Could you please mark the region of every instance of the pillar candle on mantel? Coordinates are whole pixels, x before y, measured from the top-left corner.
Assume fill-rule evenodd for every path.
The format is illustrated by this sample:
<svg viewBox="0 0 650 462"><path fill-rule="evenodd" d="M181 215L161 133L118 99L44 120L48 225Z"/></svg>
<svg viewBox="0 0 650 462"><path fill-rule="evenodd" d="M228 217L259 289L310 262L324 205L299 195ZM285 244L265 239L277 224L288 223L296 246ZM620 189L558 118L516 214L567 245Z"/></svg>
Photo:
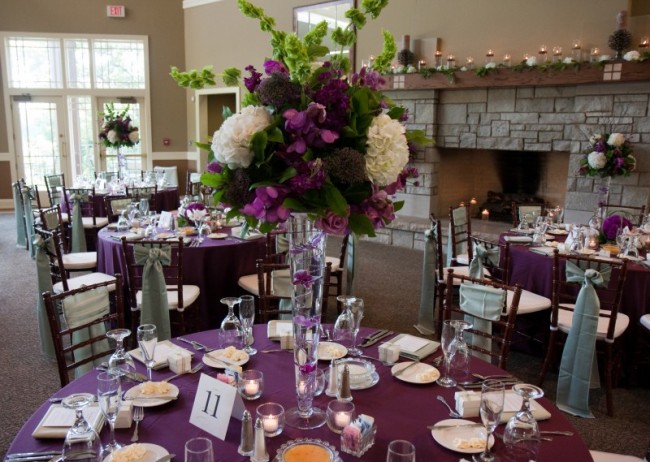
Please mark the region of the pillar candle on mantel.
<svg viewBox="0 0 650 462"><path fill-rule="evenodd" d="M403 35L402 40L402 48L400 49L404 50L406 49L410 50L410 35Z"/></svg>

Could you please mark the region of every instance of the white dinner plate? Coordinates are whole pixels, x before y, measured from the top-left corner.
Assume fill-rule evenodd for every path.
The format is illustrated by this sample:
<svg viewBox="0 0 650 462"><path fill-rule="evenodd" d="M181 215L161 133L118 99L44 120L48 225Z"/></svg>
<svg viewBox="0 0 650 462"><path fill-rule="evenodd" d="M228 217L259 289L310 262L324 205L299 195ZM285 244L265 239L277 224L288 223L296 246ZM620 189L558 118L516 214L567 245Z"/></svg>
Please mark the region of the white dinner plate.
<svg viewBox="0 0 650 462"><path fill-rule="evenodd" d="M559 235L568 235L568 233L566 230L562 229L552 229L548 231L548 234Z"/></svg>
<svg viewBox="0 0 650 462"><path fill-rule="evenodd" d="M220 349L204 354L202 359L203 363L210 367L224 369L227 365L217 359L222 358L230 364L237 366L241 366L245 364L249 361L250 357L245 351L239 350L244 356L244 358L238 361L234 361L231 359L223 355L224 349Z"/></svg>
<svg viewBox="0 0 650 462"><path fill-rule="evenodd" d="M230 234L224 233L212 233L207 235L207 237L211 239L226 239L229 235Z"/></svg>
<svg viewBox="0 0 650 462"><path fill-rule="evenodd" d="M346 347L338 343L334 342L325 342L319 342L317 356L318 354L318 360L329 361L333 359L339 359L347 355L348 351Z"/></svg>
<svg viewBox="0 0 650 462"><path fill-rule="evenodd" d="M145 407L153 407L162 405L174 400L179 396L179 389L174 384L168 383L171 388L170 393L161 396L151 397L144 395L139 391L142 384L140 384L128 390L124 396L126 400L130 400L133 405Z"/></svg>
<svg viewBox="0 0 650 462"><path fill-rule="evenodd" d="M418 384L427 384L436 382L440 376L440 372L434 366L420 362L410 367L409 366L414 363L410 360L405 362L397 363L391 369L391 374L398 379L409 383ZM429 375L430 372L434 372L430 376L423 380L424 379L417 377L421 374L425 374ZM410 368L403 373L395 376L396 373L406 367Z"/></svg>
<svg viewBox="0 0 650 462"><path fill-rule="evenodd" d="M436 442L442 446L450 450L461 453L472 454L483 452L483 448L471 448L461 449L456 446L455 440L460 439L464 439L477 438L485 440L486 434L485 428L481 426L476 426L476 422L462 419L446 419L436 423L434 427L431 431L433 437ZM490 449L494 444L494 436L491 434L489 442ZM455 426L452 428L435 428L440 426Z"/></svg>
<svg viewBox="0 0 650 462"><path fill-rule="evenodd" d="M160 458L169 454L167 450L161 446L155 444L147 443L136 443L138 444L146 449L146 452L142 458L132 462L154 462ZM112 455L108 455L104 460L104 462L112 462ZM130 445L122 447L118 451L129 447Z"/></svg>

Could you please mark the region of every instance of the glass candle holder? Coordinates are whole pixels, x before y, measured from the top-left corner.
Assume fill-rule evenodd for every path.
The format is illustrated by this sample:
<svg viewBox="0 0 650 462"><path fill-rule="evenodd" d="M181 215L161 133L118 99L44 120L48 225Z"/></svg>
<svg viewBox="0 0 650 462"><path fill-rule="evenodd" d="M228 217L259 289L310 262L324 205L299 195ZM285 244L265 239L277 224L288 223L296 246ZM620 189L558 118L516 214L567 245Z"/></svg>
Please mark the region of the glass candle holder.
<svg viewBox="0 0 650 462"><path fill-rule="evenodd" d="M447 58L447 68L450 69L454 69L456 66L456 59L454 55L453 54L449 54Z"/></svg>
<svg viewBox="0 0 650 462"><path fill-rule="evenodd" d="M503 58L503 65L507 67L510 67L511 65L511 55L509 54L505 54Z"/></svg>
<svg viewBox="0 0 650 462"><path fill-rule="evenodd" d="M553 60L554 62L558 62L562 61L562 47L558 46L554 46L556 47L553 47Z"/></svg>
<svg viewBox="0 0 650 462"><path fill-rule="evenodd" d="M643 52L645 52L650 46L650 38L647 36L646 36L641 37L638 48Z"/></svg>
<svg viewBox="0 0 650 462"><path fill-rule="evenodd" d="M259 405L256 410L256 415L262 422L265 436L270 437L276 436L282 433L285 423L285 418L284 407L278 403L270 402Z"/></svg>
<svg viewBox="0 0 650 462"><path fill-rule="evenodd" d="M600 54L600 52L599 48L595 47L591 49L590 54L590 62L593 63L597 62L599 58Z"/></svg>
<svg viewBox="0 0 650 462"><path fill-rule="evenodd" d="M418 71L421 71L427 67L427 64L425 60L419 60L418 63Z"/></svg>
<svg viewBox="0 0 650 462"><path fill-rule="evenodd" d="M254 400L259 398L262 394L264 386L264 380L263 373L260 371L251 369L241 372L238 384L238 390L243 399Z"/></svg>
<svg viewBox="0 0 650 462"><path fill-rule="evenodd" d="M466 58L466 67L469 71L470 70L474 69L474 58L470 56Z"/></svg>
<svg viewBox="0 0 650 462"><path fill-rule="evenodd" d="M352 402L348 401L333 400L328 404L327 411L327 425L335 433L340 434L347 425L355 419L355 407Z"/></svg>
<svg viewBox="0 0 650 462"><path fill-rule="evenodd" d="M572 48L572 54L573 58L576 62L580 62L582 57L581 42L579 39L577 39L573 41Z"/></svg>
<svg viewBox="0 0 650 462"><path fill-rule="evenodd" d="M442 54L438 49L435 53L434 58L435 67L440 67L442 64Z"/></svg>
<svg viewBox="0 0 650 462"><path fill-rule="evenodd" d="M493 62L494 57L494 53L492 49L489 49L486 54L486 64Z"/></svg>
<svg viewBox="0 0 650 462"><path fill-rule="evenodd" d="M546 45L541 45L538 52L539 56L539 60L543 63L547 61L548 57L548 49Z"/></svg>

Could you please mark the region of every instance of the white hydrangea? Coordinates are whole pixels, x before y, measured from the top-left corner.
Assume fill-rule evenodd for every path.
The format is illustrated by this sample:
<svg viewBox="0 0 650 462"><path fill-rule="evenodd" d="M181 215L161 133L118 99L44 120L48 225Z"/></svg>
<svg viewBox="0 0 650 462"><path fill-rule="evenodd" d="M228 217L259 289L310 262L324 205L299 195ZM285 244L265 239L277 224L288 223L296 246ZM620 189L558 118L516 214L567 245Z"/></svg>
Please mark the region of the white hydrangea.
<svg viewBox="0 0 650 462"><path fill-rule="evenodd" d="M250 148L251 140L254 134L264 129L270 125L272 121L269 113L264 107L252 106L247 106L238 113L231 116L223 122L222 126L214 134L212 144L212 149L218 162L225 164L231 169L244 168L249 167L255 155Z"/></svg>
<svg viewBox="0 0 650 462"><path fill-rule="evenodd" d="M603 138L601 134L595 134L589 137L589 141L591 145L594 145Z"/></svg>
<svg viewBox="0 0 650 462"><path fill-rule="evenodd" d="M567 64L571 64L575 61L570 57L566 57L563 59L563 63Z"/></svg>
<svg viewBox="0 0 650 462"><path fill-rule="evenodd" d="M602 169L606 164L607 160L606 156L602 153L594 151L589 154L587 158L588 163L591 168L596 169Z"/></svg>
<svg viewBox="0 0 650 462"><path fill-rule="evenodd" d="M409 151L405 134L405 128L399 121L391 119L387 114L381 114L373 119L368 131L366 162L366 168L370 181L379 186L385 186L395 181L409 160Z"/></svg>
<svg viewBox="0 0 650 462"><path fill-rule="evenodd" d="M117 133L115 130L109 130L107 134L106 133L107 139L110 143L115 143L119 141Z"/></svg>
<svg viewBox="0 0 650 462"><path fill-rule="evenodd" d="M139 131L137 130L133 130L135 131L130 132L128 136L130 141L135 144L139 142Z"/></svg>
<svg viewBox="0 0 650 462"><path fill-rule="evenodd" d="M619 133L611 133L608 139L607 144L611 146L618 147L622 145L625 141L625 137L623 134Z"/></svg>
<svg viewBox="0 0 650 462"><path fill-rule="evenodd" d="M623 59L627 61L636 61L640 59L640 54L639 52L635 50L631 50L624 54Z"/></svg>
<svg viewBox="0 0 650 462"><path fill-rule="evenodd" d="M531 56L527 58L526 61L527 66L532 67L537 65L537 57L535 56Z"/></svg>

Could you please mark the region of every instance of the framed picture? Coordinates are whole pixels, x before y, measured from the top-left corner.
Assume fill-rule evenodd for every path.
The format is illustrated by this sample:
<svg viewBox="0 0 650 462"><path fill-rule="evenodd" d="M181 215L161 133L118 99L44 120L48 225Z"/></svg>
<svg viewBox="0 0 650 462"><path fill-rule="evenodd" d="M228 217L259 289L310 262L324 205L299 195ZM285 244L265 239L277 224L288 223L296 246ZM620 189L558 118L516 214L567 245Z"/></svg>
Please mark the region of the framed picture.
<svg viewBox="0 0 650 462"><path fill-rule="evenodd" d="M330 49L330 54L321 59L325 61L329 59L329 56L335 53L343 53L349 58L352 72L355 68L355 47L353 46L349 49L340 50L339 46L333 43L330 38L331 32L337 27L344 29L348 27L350 22L345 16L345 12L349 9L355 6L355 0L334 0L301 7L296 7L293 12L294 20L294 30L301 39L318 24L324 20L328 22L328 33L323 40L323 45Z"/></svg>

